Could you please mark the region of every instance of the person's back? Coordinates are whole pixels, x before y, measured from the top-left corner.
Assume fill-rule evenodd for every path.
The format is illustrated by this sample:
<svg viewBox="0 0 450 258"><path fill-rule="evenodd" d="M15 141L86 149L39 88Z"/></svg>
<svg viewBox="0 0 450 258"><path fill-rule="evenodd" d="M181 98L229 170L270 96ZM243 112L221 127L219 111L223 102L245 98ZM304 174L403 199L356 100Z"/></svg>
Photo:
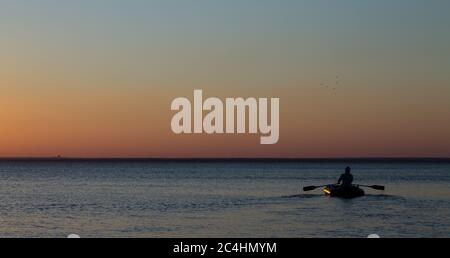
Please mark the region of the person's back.
<svg viewBox="0 0 450 258"><path fill-rule="evenodd" d="M351 172L351 168L349 167L347 167L345 172L346 173L341 175L338 181L338 184L342 184L340 185L344 187L348 187L352 186L353 180L353 175L349 172Z"/></svg>

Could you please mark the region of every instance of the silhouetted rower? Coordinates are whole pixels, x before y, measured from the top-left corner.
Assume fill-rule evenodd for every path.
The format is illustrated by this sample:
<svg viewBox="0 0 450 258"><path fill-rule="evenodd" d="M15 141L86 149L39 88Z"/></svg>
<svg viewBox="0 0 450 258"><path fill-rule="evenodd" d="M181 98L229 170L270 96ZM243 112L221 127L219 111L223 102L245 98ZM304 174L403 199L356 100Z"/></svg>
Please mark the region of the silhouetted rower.
<svg viewBox="0 0 450 258"><path fill-rule="evenodd" d="M341 184L342 187L351 187L353 182L353 175L351 173L351 168L349 167L347 167L344 174L341 175L338 181L338 184Z"/></svg>

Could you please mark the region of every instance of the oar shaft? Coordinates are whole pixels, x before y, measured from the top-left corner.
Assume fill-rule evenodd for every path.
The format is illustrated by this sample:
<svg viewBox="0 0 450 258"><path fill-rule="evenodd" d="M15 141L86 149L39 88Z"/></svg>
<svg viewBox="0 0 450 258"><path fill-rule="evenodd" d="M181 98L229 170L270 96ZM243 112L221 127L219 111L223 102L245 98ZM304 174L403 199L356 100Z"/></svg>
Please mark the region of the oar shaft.
<svg viewBox="0 0 450 258"><path fill-rule="evenodd" d="M324 187L327 185L322 185L324 186L308 186L303 188L303 191L310 191L314 190L318 188Z"/></svg>

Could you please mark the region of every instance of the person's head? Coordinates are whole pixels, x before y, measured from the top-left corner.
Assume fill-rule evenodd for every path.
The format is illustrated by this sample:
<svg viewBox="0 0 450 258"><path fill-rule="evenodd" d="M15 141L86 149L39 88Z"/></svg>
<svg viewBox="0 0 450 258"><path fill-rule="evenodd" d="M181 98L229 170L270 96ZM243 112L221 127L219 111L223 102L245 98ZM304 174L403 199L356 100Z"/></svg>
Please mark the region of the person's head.
<svg viewBox="0 0 450 258"><path fill-rule="evenodd" d="M350 174L351 170L351 168L350 167L346 167L345 172L346 174Z"/></svg>

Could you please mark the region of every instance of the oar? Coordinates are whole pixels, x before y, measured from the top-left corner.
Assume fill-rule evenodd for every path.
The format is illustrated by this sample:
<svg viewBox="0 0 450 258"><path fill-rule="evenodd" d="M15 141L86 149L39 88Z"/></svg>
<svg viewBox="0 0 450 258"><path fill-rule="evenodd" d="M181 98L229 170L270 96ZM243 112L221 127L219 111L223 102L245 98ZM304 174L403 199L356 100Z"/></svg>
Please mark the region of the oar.
<svg viewBox="0 0 450 258"><path fill-rule="evenodd" d="M372 188L372 189L384 191L385 190L385 186L377 185L370 185L372 186L366 185L359 185L357 186L364 187ZM304 190L305 192L315 190L315 189L327 186L328 185L324 185L320 186L308 186L303 188L303 192Z"/></svg>
<svg viewBox="0 0 450 258"><path fill-rule="evenodd" d="M303 192L304 190L305 192L314 190L318 188L324 187L327 185L322 185L324 186L308 186L303 188Z"/></svg>
<svg viewBox="0 0 450 258"><path fill-rule="evenodd" d="M365 185L359 185L357 186L372 188L372 189L384 191L385 190L385 186L377 185L371 185L373 186Z"/></svg>

